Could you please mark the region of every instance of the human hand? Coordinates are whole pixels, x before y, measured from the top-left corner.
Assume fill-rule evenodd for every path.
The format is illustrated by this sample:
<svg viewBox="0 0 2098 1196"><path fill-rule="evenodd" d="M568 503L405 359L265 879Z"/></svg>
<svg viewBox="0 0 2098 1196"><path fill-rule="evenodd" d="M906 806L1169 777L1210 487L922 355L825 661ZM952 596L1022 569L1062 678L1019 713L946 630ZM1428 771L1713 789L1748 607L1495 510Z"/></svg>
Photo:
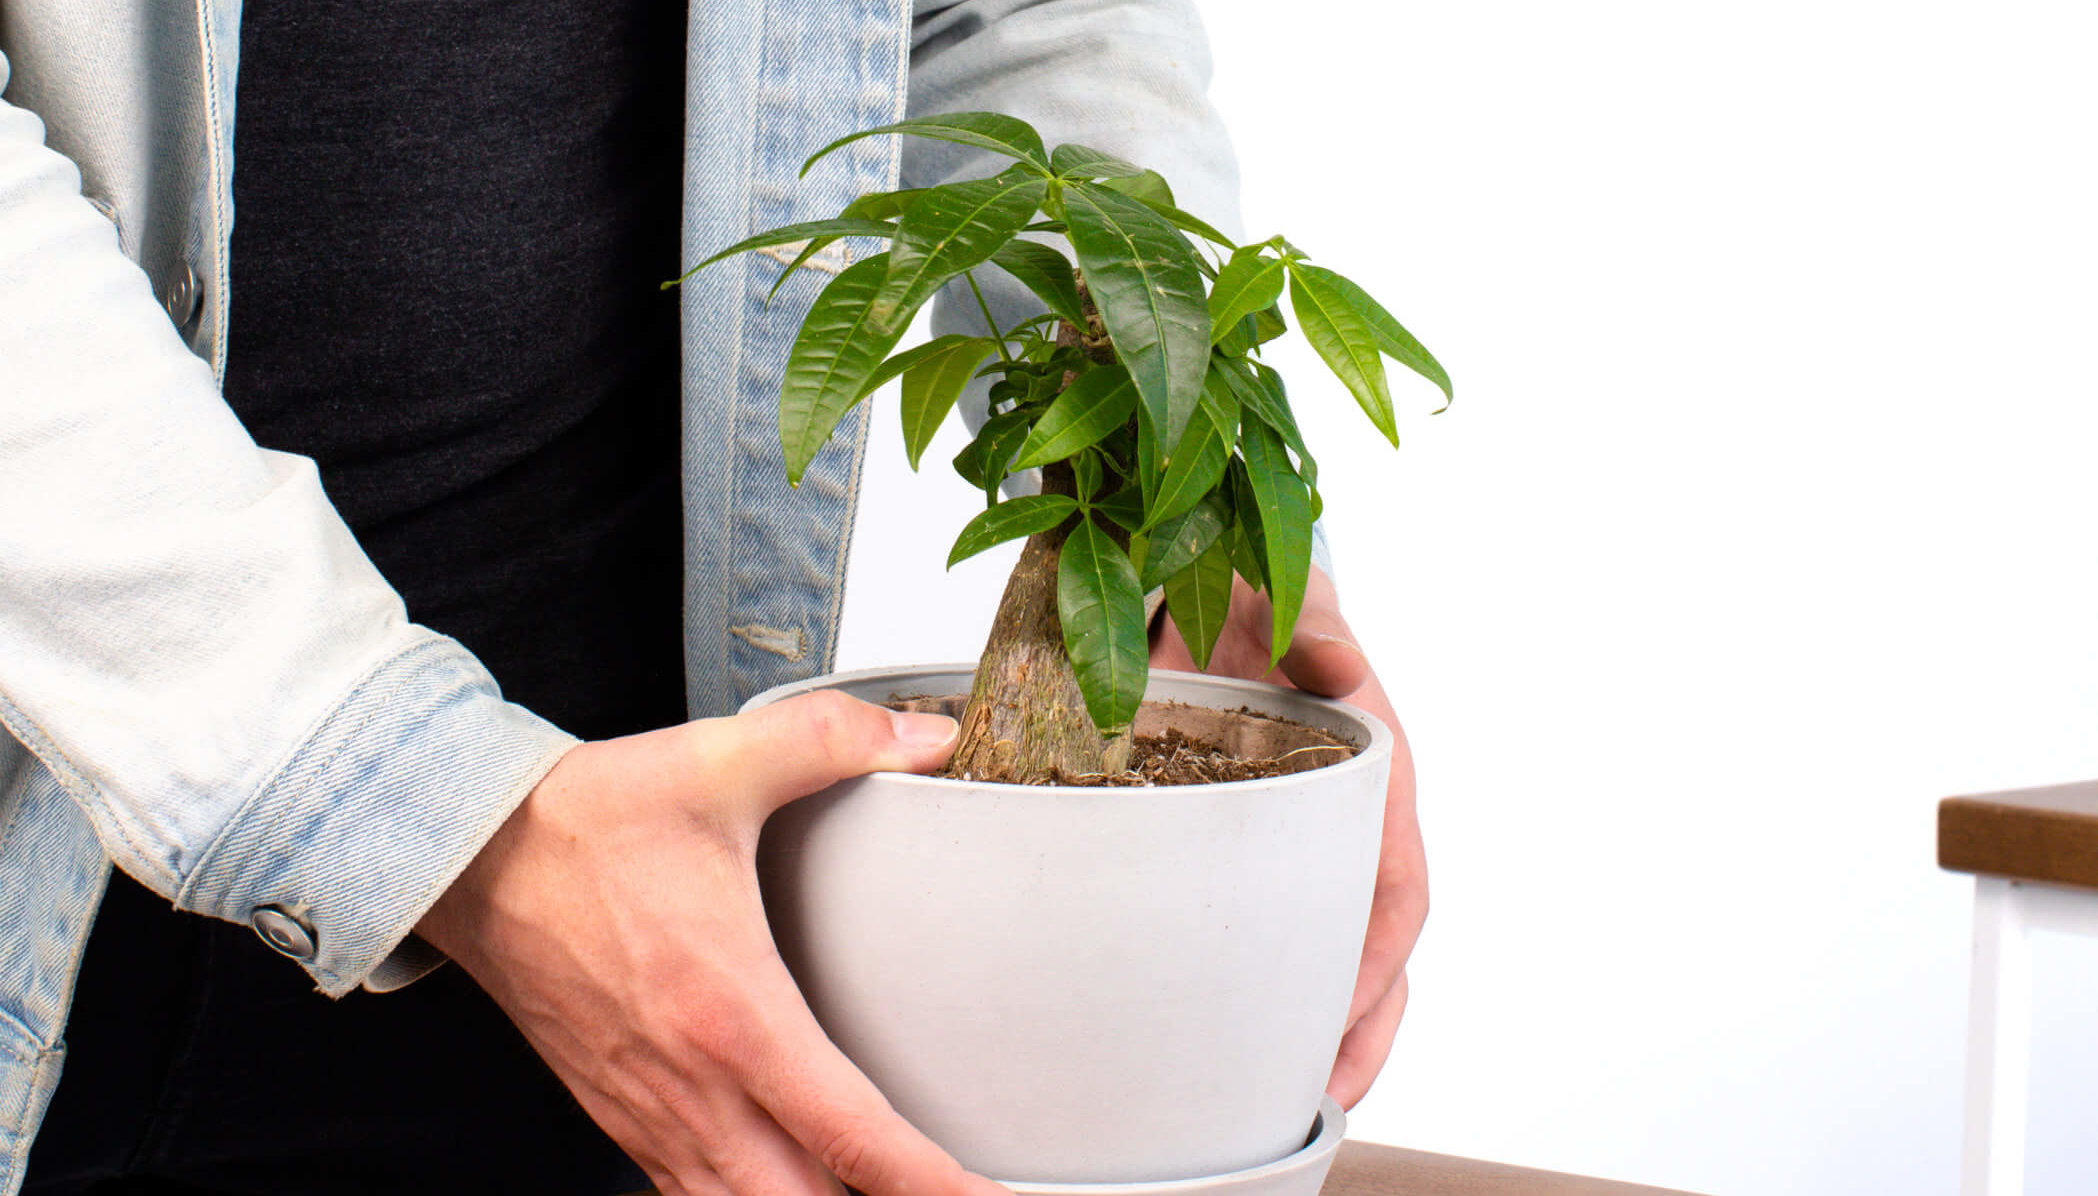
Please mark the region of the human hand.
<svg viewBox="0 0 2098 1196"><path fill-rule="evenodd" d="M1407 999L1406 964L1428 913L1426 863L1416 811L1414 769L1407 740L1385 692L1338 609L1335 588L1323 571L1314 566L1290 647L1277 669L1269 670L1272 612L1268 598L1236 577L1230 609L1211 654L1209 673L1258 679L1349 702L1379 717L1394 735L1377 880L1362 960L1344 1035L1326 1092L1350 1109L1364 1096L1388 1057ZM1152 666L1197 672L1183 639L1168 615L1151 645Z"/></svg>
<svg viewBox="0 0 2098 1196"><path fill-rule="evenodd" d="M776 808L843 778L878 770L927 772L949 757L958 733L951 718L896 713L832 692L817 692L741 715L576 747L555 766L417 927L422 936L464 966L495 999L600 1126L641 1165L664 1196L835 1196L841 1182L874 1196L1009 1196L1002 1187L969 1173L899 1116L821 1031L774 948L760 897L754 857L762 824Z"/></svg>

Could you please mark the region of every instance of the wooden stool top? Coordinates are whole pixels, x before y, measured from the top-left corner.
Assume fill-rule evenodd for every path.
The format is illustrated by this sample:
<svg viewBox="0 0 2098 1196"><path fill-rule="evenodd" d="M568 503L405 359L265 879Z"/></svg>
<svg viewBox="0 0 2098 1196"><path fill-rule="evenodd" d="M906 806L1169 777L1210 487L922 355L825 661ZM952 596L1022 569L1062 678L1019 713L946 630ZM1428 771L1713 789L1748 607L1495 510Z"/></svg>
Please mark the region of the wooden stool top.
<svg viewBox="0 0 2098 1196"><path fill-rule="evenodd" d="M1944 799L1939 806L1938 854L1941 867L1950 870L2098 889L2098 781L2047 787Z"/></svg>
<svg viewBox="0 0 2098 1196"><path fill-rule="evenodd" d="M1343 1142L1320 1196L1687 1196L1670 1190L1555 1173L1349 1140Z"/></svg>

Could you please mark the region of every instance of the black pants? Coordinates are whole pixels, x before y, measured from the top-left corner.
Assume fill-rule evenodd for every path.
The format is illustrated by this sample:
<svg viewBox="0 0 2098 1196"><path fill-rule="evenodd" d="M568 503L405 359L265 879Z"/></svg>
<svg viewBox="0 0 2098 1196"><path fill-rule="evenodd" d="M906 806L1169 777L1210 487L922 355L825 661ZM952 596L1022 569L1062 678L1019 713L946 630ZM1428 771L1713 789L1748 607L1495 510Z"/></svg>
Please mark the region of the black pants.
<svg viewBox="0 0 2098 1196"><path fill-rule="evenodd" d="M120 874L114 877L89 943L66 1037L68 1053L60 1085L29 1159L26 1196L301 1196L505 1193L611 1196L648 1187L641 1171L597 1129L495 1005L460 968L449 966L395 994L354 993L337 1002L320 995L302 970L265 947L249 928L174 911L162 899Z"/></svg>

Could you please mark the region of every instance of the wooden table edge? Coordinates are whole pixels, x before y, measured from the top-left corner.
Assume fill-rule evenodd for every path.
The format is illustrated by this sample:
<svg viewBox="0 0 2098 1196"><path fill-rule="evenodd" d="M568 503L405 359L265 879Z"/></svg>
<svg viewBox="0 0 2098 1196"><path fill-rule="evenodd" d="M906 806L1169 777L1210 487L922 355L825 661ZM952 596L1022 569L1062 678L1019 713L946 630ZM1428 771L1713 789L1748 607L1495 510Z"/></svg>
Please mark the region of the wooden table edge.
<svg viewBox="0 0 2098 1196"><path fill-rule="evenodd" d="M1591 1178L1421 1151L1353 1139L1343 1140L1319 1196L1696 1196L1676 1190ZM629 1196L659 1196L652 1188Z"/></svg>
<svg viewBox="0 0 2098 1196"><path fill-rule="evenodd" d="M2098 889L2098 782L1999 793L1950 797L1938 802L1937 846L1939 866L1949 871Z"/></svg>
<svg viewBox="0 0 2098 1196"><path fill-rule="evenodd" d="M1513 1166L1351 1139L1344 1140L1320 1196L1692 1196L1680 1191Z"/></svg>

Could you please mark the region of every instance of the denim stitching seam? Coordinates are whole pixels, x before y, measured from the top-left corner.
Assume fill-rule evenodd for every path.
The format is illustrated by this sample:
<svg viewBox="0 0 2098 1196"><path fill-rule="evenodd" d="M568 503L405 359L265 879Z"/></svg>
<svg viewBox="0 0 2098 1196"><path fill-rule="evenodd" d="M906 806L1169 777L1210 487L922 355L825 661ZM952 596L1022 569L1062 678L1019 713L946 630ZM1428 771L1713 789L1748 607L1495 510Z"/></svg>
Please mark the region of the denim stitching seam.
<svg viewBox="0 0 2098 1196"><path fill-rule="evenodd" d="M249 816L257 807L268 803L290 772L306 761L316 739L327 732L345 708L372 691L375 680L388 669L415 656L442 648L446 642L433 636L405 648L368 669L339 701L322 715L294 751L231 814L190 871L177 894L177 903L188 909L187 902L235 834L246 825ZM314 770L323 774L357 739L358 733L385 713L384 702L378 702L353 725ZM411 679L405 675L378 690L381 695L395 693Z"/></svg>
<svg viewBox="0 0 2098 1196"><path fill-rule="evenodd" d="M106 826L126 851L154 870L155 878L169 882L172 888L181 879L171 868L161 869L160 861L146 850L123 820L109 813L99 820L93 815L96 808L107 810L112 806L106 793L70 761L32 716L0 691L0 725L30 751L77 804L92 827Z"/></svg>

